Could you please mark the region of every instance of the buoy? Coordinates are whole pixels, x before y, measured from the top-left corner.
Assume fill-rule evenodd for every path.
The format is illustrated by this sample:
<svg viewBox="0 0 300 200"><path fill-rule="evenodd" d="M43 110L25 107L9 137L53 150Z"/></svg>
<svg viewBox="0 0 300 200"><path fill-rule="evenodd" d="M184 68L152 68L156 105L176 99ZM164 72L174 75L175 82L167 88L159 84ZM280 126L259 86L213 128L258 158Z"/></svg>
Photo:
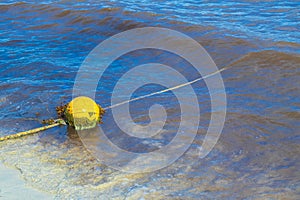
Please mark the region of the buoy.
<svg viewBox="0 0 300 200"><path fill-rule="evenodd" d="M74 99L64 107L63 117L65 121L68 125L72 126L77 130L81 130L93 128L99 123L102 123L102 117L105 112L103 108L90 98L85 96L81 96Z"/></svg>

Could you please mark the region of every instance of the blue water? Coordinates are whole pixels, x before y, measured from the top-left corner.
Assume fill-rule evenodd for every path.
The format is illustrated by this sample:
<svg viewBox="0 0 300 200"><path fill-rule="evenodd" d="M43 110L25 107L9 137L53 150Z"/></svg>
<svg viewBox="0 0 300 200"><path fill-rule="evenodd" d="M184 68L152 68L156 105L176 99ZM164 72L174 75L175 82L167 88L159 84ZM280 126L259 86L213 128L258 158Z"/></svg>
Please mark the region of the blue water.
<svg viewBox="0 0 300 200"><path fill-rule="evenodd" d="M161 14L164 18L187 22L192 24L206 26L215 26L221 29L224 29L229 32L225 35L232 35L243 38L251 37L255 37L267 40L278 41L286 41L299 43L300 36L299 33L299 24L300 18L299 14L300 8L299 9L300 3L296 1L214 1L161 1L157 2L147 1L138 1L140 2L130 1L121 1L121 5L126 9L133 11L147 11L159 14Z"/></svg>
<svg viewBox="0 0 300 200"><path fill-rule="evenodd" d="M40 120L56 117L55 107L70 101L75 77L81 64L92 49L102 41L113 35L129 29L148 26L158 26L173 29L184 33L198 41L210 54L219 68L232 67L222 73L227 94L228 108L226 121L222 135L214 149L205 159L200 160L194 150L201 146L211 115L209 96L205 82L200 82L193 85L198 98L202 115L198 134L191 148L177 162L166 168L153 173L131 176L113 170L100 164L87 152L73 130L65 127L58 127L39 134L0 144L0 161L10 167L15 167L27 184L57 198L89 199L99 197L110 199L124 197L152 199L257 199L299 199L300 177L299 170L300 70L299 2L294 1L127 1L103 1L81 1L76 3L65 1L1 1L0 9L0 136L6 135L40 126ZM97 90L96 101L104 106L109 106L112 87L118 79L127 69L139 64L161 61L179 70L189 81L199 77L187 62L175 56L157 51L135 52L118 59L106 73ZM180 116L180 110L171 92L131 104L133 118L144 125L149 122L148 110L153 102L162 103L170 110L168 134L152 142L167 143L172 138ZM105 116L102 126L120 146L142 153L145 147L137 145L132 141L120 140L118 131L109 111ZM154 89L149 86L136 91L133 96L142 95ZM5 195L0 192L0 197Z"/></svg>
<svg viewBox="0 0 300 200"><path fill-rule="evenodd" d="M266 40L277 41L282 41L299 43L300 37L299 24L300 18L299 14L300 10L300 3L297 1L238 1L192 1L188 0L174 1L145 1L123 0L121 1L105 1L97 2L93 1L69 2L61 1L59 4L52 1L39 1L39 4L54 4L61 7L66 10L71 9L83 10L87 9L91 10L99 8L119 8L124 11L141 12L143 13L148 12L156 15L161 19L174 20L204 26L214 26L227 31L226 35L233 35L240 38L255 37ZM15 1L3 1L2 4L12 3ZM22 1L25 2L33 3L36 1Z"/></svg>

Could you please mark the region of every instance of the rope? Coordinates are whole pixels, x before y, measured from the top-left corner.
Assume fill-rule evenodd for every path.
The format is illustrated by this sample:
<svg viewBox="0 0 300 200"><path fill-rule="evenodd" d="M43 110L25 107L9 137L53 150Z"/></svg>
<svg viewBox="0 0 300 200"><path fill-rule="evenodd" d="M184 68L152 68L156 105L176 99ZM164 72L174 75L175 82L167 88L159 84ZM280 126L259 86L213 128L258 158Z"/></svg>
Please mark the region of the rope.
<svg viewBox="0 0 300 200"><path fill-rule="evenodd" d="M2 137L0 137L0 142L3 141L9 140L10 139L14 139L29 135L42 131L55 127L61 125L65 125L65 122L61 119L57 119L59 120L55 120L55 122L53 124L29 130L24 132L20 132L15 134Z"/></svg>
<svg viewBox="0 0 300 200"><path fill-rule="evenodd" d="M205 76L195 79L186 83L175 86L170 88L155 92L138 97L128 100L103 108L105 110L113 108L121 105L135 101L158 94L164 93L170 91L181 88L185 86L190 85L194 83L217 74L230 68L231 67L225 67L223 68Z"/></svg>
<svg viewBox="0 0 300 200"><path fill-rule="evenodd" d="M103 108L105 110L109 109L128 103L149 97L154 95L163 93L177 89L178 89L185 86L190 85L194 83L217 74L230 68L232 67L225 67L205 76L195 79L186 83L182 84L166 89L148 94L128 100L122 102ZM56 119L58 120L54 120L53 124L48 125L34 129L23 132L15 133L17 134L9 135L4 137L0 137L0 142L3 141L9 140L10 139L14 139L28 135L29 135L42 131L61 125L66 125L66 124L63 119Z"/></svg>

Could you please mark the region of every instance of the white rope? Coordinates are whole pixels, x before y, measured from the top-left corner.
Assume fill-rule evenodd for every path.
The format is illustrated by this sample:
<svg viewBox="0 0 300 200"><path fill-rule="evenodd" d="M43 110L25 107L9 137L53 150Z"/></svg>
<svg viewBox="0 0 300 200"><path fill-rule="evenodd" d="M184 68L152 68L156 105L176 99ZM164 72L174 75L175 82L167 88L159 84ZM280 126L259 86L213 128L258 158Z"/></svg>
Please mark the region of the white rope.
<svg viewBox="0 0 300 200"><path fill-rule="evenodd" d="M121 105L135 101L158 94L159 94L174 90L185 86L190 85L194 83L217 74L230 68L231 67L225 67L223 68L205 76L195 79L186 83L175 86L170 88L155 92L138 97L128 100L112 105L104 108L104 110L110 109Z"/></svg>

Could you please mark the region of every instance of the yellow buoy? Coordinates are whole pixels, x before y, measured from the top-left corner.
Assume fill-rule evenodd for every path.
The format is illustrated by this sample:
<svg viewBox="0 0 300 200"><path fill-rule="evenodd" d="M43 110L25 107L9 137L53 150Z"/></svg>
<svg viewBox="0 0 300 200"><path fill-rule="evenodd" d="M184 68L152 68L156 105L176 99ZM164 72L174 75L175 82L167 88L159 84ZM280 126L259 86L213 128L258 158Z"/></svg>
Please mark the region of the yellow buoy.
<svg viewBox="0 0 300 200"><path fill-rule="evenodd" d="M91 98L83 96L81 96L74 99L69 103L65 109L64 114L66 119L65 120L69 125L75 127L76 130L81 130L86 129L93 128L98 124L96 123L101 123L102 115L103 115L105 111L97 104Z"/></svg>

